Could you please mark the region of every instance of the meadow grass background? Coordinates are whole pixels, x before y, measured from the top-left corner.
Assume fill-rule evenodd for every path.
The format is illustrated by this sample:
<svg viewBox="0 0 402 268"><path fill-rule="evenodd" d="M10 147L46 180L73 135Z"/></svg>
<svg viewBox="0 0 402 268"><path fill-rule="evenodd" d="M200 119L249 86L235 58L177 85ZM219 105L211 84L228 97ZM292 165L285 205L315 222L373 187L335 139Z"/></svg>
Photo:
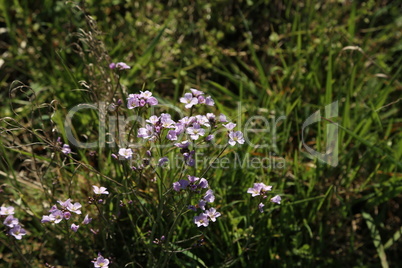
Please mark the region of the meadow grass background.
<svg viewBox="0 0 402 268"><path fill-rule="evenodd" d="M386 267L399 265L401 252L402 154L401 80L402 74L402 9L398 1L252 1L155 1L82 1L78 3L59 1L1 0L0 5L0 95L1 129L0 152L0 203L14 206L20 219L29 234L20 241L11 240L4 232L0 235L0 266L5 267L44 267L45 263L60 267L91 267L90 261L99 252L115 261L111 267L145 267L150 265L149 256L163 256L163 264L172 267L309 267ZM182 220L175 233L182 241L169 247L174 253L165 253L147 240L146 219L143 230L124 229L140 211L118 209L119 201L126 197L117 195L110 198L103 212L111 227L100 221L97 227L115 235L115 239L97 238L83 231L66 242L62 230L40 224L41 217L55 200L71 198L84 203L92 184L103 184L112 192L118 186L104 177L119 179L122 175L110 155L116 148L100 148L95 152L74 148L76 162L54 154L50 142L63 135L63 121L69 109L80 103L112 100L111 84L115 78L108 68L109 62L124 61L133 67L119 79L127 93L135 93L144 88L152 91L162 103L176 104L184 91L192 87L205 91L214 98L218 109L234 119L242 127L249 117L258 115L270 120L286 116L276 129L251 135L252 143L269 144L263 148L246 145L226 150L225 155L266 157L285 160L285 168L251 168L211 169L208 176L217 194L216 205L223 216L212 226L201 230L189 220ZM339 164L332 167L311 157L302 145L302 124L313 113L338 100L340 116L330 119L339 124ZM257 204L246 191L257 180L272 185L283 200L281 206L273 206L261 215L255 208ZM325 151L327 120L304 129L305 141L318 151ZM81 113L73 131L90 140L98 139L96 114ZM187 249L191 244L202 236L204 246ZM255 121L253 127L259 129L267 128L263 121ZM143 188L144 200L152 200L152 193ZM117 97L126 98L118 91Z"/></svg>

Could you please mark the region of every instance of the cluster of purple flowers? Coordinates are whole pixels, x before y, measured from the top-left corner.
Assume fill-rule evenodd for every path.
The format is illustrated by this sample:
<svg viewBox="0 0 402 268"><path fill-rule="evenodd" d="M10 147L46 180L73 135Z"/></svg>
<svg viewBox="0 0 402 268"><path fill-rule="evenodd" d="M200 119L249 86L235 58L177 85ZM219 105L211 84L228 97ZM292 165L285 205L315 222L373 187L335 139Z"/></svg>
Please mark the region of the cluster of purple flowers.
<svg viewBox="0 0 402 268"><path fill-rule="evenodd" d="M263 198L261 199L266 199L267 197L266 193L272 190L272 186L266 185L263 183L254 183L254 187L247 190L247 193L249 193L253 196L252 197L260 196ZM279 204L281 203L281 197L278 195L276 195L270 199L270 203L271 202ZM260 212L263 213L263 208L265 205L261 202L258 207Z"/></svg>
<svg viewBox="0 0 402 268"><path fill-rule="evenodd" d="M190 89L191 93L185 93L184 95L180 100L181 103L185 104L185 108L189 109L198 104L203 104L211 106L214 106L215 103L213 99L209 96L205 97L203 92L193 88Z"/></svg>
<svg viewBox="0 0 402 268"><path fill-rule="evenodd" d="M14 236L16 240L21 240L23 236L27 234L26 230L22 228L17 217L16 219L14 216L15 210L14 212L14 207L10 206L6 207L7 206L1 206L0 209L0 216L5 218L3 222L3 223L6 227L8 229L7 232L8 234Z"/></svg>
<svg viewBox="0 0 402 268"><path fill-rule="evenodd" d="M161 137L165 137L171 141L178 141L181 135L186 138L180 142L175 144L177 147L184 148L189 145L189 141L199 141L203 136L205 141L211 141L214 137L212 133L218 126L219 123L228 130L229 144L233 146L237 143L243 144L244 140L242 132L233 130L236 124L229 122L224 115L220 115L218 118L212 113L207 113L206 115L186 116L180 119L176 122L172 119L170 114L163 113L159 116L153 115L145 121L148 123L143 127L139 128L137 136L147 140L154 141ZM185 96L193 96L191 100L186 106L201 103L213 106L214 102L210 96L203 98L203 92L193 89L191 89L193 93L186 93L184 98L183 96L180 101L184 103L189 97ZM134 96L139 94L130 94Z"/></svg>
<svg viewBox="0 0 402 268"><path fill-rule="evenodd" d="M60 207L59 209L57 205L53 205L49 211L51 213L48 215L44 215L42 218L41 222L43 223L47 223L49 222L57 224L61 222L63 219L68 220L70 219L72 215L71 213L74 213L80 215L82 214L81 209L82 205L78 202L73 203L70 198L65 201L58 201ZM88 214L87 214L82 222L82 224L88 224L90 223L92 219L90 218ZM79 226L74 223L71 224L71 229L76 233L79 227Z"/></svg>
<svg viewBox="0 0 402 268"><path fill-rule="evenodd" d="M183 179L173 183L173 188L176 192L185 191L189 191L193 193L201 194L202 198L199 200L197 205L190 205L189 208L194 211L197 211L197 207L203 211L199 215L194 217L194 222L198 227L202 226L206 227L209 225L209 221L215 222L217 217L222 215L218 212L217 212L215 208L211 207L210 209L206 209L207 203L213 203L215 199L214 195L213 190L207 188L209 187L208 181L206 179L188 175L188 180ZM209 189L205 193L201 193L203 189Z"/></svg>
<svg viewBox="0 0 402 268"><path fill-rule="evenodd" d="M207 113L203 115L186 116L176 121L167 113L162 113L160 116L154 115L145 120L145 124L138 129L136 136L150 142L161 141L173 141L175 146L179 148L186 165L191 166L195 166L195 145L205 142L213 141L215 132L220 127L226 131L229 145L242 144L245 142L242 131L234 131L236 124L228 121L225 115L222 114L218 116L212 113ZM197 104L203 104L213 106L214 102L210 95L205 97L203 92L195 89L190 89L192 93L187 93L179 100L186 104L186 108L190 108ZM148 104L150 106L158 103L150 91L145 91L138 94L130 94L128 100L128 108L131 109L144 106ZM113 158L124 160L132 159L134 153L131 148L120 148L117 155L112 153ZM161 166L167 162L167 157L162 157L156 165ZM135 170L143 169L144 165L132 168Z"/></svg>
<svg viewBox="0 0 402 268"><path fill-rule="evenodd" d="M150 91L146 91L142 92L141 90L140 94L129 94L129 96L127 99L127 108L129 109L133 109L137 107L143 107L148 104L149 106L153 106L158 104L158 100L154 97L153 97L151 92Z"/></svg>
<svg viewBox="0 0 402 268"><path fill-rule="evenodd" d="M48 215L43 215L41 222L44 223L48 223L48 222L57 224L61 222L63 219L68 220L70 219L73 213L80 215L83 213L81 211L82 205L78 202L73 203L70 198L65 201L57 201L60 206L60 209L57 205L53 205L49 211L51 213ZM110 194L105 187L93 185L93 191L95 195L100 195L104 194L105 195ZM89 224L92 220L87 213L82 222L82 224ZM79 226L72 222L71 229L76 233L79 227Z"/></svg>

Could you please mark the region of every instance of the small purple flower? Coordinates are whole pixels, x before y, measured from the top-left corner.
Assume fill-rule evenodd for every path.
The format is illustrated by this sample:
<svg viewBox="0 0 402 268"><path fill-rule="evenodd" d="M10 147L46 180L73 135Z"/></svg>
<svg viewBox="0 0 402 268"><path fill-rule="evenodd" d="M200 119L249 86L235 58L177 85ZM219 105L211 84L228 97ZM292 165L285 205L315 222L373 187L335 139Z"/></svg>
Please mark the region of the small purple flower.
<svg viewBox="0 0 402 268"><path fill-rule="evenodd" d="M282 199L281 198L279 195L277 195L270 199L271 202L275 203L280 204Z"/></svg>
<svg viewBox="0 0 402 268"><path fill-rule="evenodd" d="M151 92L147 90L147 91L142 92L141 90L139 96L139 97L144 99L146 100L152 97L152 92Z"/></svg>
<svg viewBox="0 0 402 268"><path fill-rule="evenodd" d="M19 220L12 215L8 215L5 219L3 223L5 225L9 227L9 228L13 228L15 226L19 224Z"/></svg>
<svg viewBox="0 0 402 268"><path fill-rule="evenodd" d="M4 216L7 215L13 215L14 213L14 207L10 206L7 207L1 206L0 211L0 215Z"/></svg>
<svg viewBox="0 0 402 268"><path fill-rule="evenodd" d="M208 189L204 196L204 200L209 203L210 203L214 202L215 198L213 191L214 190L209 189L209 191Z"/></svg>
<svg viewBox="0 0 402 268"><path fill-rule="evenodd" d="M205 104L210 106L214 106L215 104L214 100L210 97L212 96L208 96L205 100Z"/></svg>
<svg viewBox="0 0 402 268"><path fill-rule="evenodd" d="M71 216L71 213L69 211L65 211L64 213L63 211L63 215L64 219L69 220Z"/></svg>
<svg viewBox="0 0 402 268"><path fill-rule="evenodd" d="M181 190L181 186L180 182L174 182L172 185L173 189L178 192Z"/></svg>
<svg viewBox="0 0 402 268"><path fill-rule="evenodd" d="M272 187L273 186L268 186L263 183L254 183L254 187L247 190L247 194L248 193L252 194L252 197L259 196L257 195L265 194L265 192L270 191L271 191Z"/></svg>
<svg viewBox="0 0 402 268"><path fill-rule="evenodd" d="M125 63L123 62L118 62L117 64L116 62L115 68L119 69L120 70L130 69L132 68Z"/></svg>
<svg viewBox="0 0 402 268"><path fill-rule="evenodd" d="M53 222L51 223L55 222L56 219L54 215L52 214L48 215L46 215L42 216L41 224L42 223Z"/></svg>
<svg viewBox="0 0 402 268"><path fill-rule="evenodd" d="M73 212L77 214L81 214L82 213L80 209L83 206L80 203L76 202L73 205L71 202L67 208L70 212Z"/></svg>
<svg viewBox="0 0 402 268"><path fill-rule="evenodd" d="M193 156L195 155L195 151L194 150L189 152L183 153L183 155L186 165L190 166L194 166L195 164L195 160Z"/></svg>
<svg viewBox="0 0 402 268"><path fill-rule="evenodd" d="M132 109L140 106L140 101L139 96L141 95L137 94L129 94L129 97L127 99L127 107L128 109Z"/></svg>
<svg viewBox="0 0 402 268"><path fill-rule="evenodd" d="M220 122L225 123L223 122L228 122L228 121L225 115L224 114L220 114L219 119Z"/></svg>
<svg viewBox="0 0 402 268"><path fill-rule="evenodd" d="M177 140L177 134L175 130L169 130L167 135L166 137L167 139L172 141Z"/></svg>
<svg viewBox="0 0 402 268"><path fill-rule="evenodd" d="M201 95L197 97L198 103L201 104L205 104L205 97Z"/></svg>
<svg viewBox="0 0 402 268"><path fill-rule="evenodd" d="M204 92L198 90L193 88L190 88L190 90L195 97L197 97L204 94Z"/></svg>
<svg viewBox="0 0 402 268"><path fill-rule="evenodd" d="M161 117L161 124L163 128L175 128L175 123L171 118Z"/></svg>
<svg viewBox="0 0 402 268"><path fill-rule="evenodd" d="M128 149L124 148L120 148L118 153L120 157L122 157L126 159L131 159L133 154L132 150L129 147Z"/></svg>
<svg viewBox="0 0 402 268"><path fill-rule="evenodd" d="M197 115L196 118L198 124L203 126L210 127L210 120L204 115Z"/></svg>
<svg viewBox="0 0 402 268"><path fill-rule="evenodd" d="M49 219L55 219L50 221L51 222L53 222L57 224L61 222L62 221L64 217L64 213L60 210L55 210L57 211L52 212L50 216L49 214ZM42 218L42 222L44 219L45 218Z"/></svg>
<svg viewBox="0 0 402 268"><path fill-rule="evenodd" d="M90 223L92 221L92 217L91 219L88 214L87 214L84 219L82 223L82 224L86 224L85 225Z"/></svg>
<svg viewBox="0 0 402 268"><path fill-rule="evenodd" d="M216 120L216 116L212 113L207 113L206 116L209 121L215 121Z"/></svg>
<svg viewBox="0 0 402 268"><path fill-rule="evenodd" d="M173 185L173 189L178 192L181 190L185 190L189 184L190 183L186 180L181 180L177 182L174 182Z"/></svg>
<svg viewBox="0 0 402 268"><path fill-rule="evenodd" d="M199 208L203 210L205 210L206 202L205 200L201 199L200 201L199 199L198 206Z"/></svg>
<svg viewBox="0 0 402 268"><path fill-rule="evenodd" d="M68 199L65 201L64 202L59 200L60 201L56 201L61 205L62 209L67 209L70 204L71 206L71 199ZM53 206L51 210L54 208Z"/></svg>
<svg viewBox="0 0 402 268"><path fill-rule="evenodd" d="M111 69L115 69L116 68L116 64L115 63L111 63L110 65L109 63L109 68Z"/></svg>
<svg viewBox="0 0 402 268"><path fill-rule="evenodd" d="M185 92L184 97L180 98L180 102L186 104L185 107L185 108L189 109L193 106L197 104L198 104L198 99L194 97L193 96L191 93L186 93Z"/></svg>
<svg viewBox="0 0 402 268"><path fill-rule="evenodd" d="M225 124L227 125L223 124L223 125L227 130L232 131L236 126L237 125L231 122L229 123Z"/></svg>
<svg viewBox="0 0 402 268"><path fill-rule="evenodd" d="M62 151L62 153L66 154L70 154L71 152L70 146L68 144L64 144L61 151Z"/></svg>
<svg viewBox="0 0 402 268"><path fill-rule="evenodd" d="M160 118L158 116L154 115L153 115L148 119L147 118L146 122L151 124L152 125L157 125L155 124L159 123Z"/></svg>
<svg viewBox="0 0 402 268"><path fill-rule="evenodd" d="M188 174L188 179L190 183L193 183L199 180L201 178L193 176L189 175Z"/></svg>
<svg viewBox="0 0 402 268"><path fill-rule="evenodd" d="M152 97L148 98L146 102L151 106L153 106L158 105L158 101L155 97Z"/></svg>
<svg viewBox="0 0 402 268"><path fill-rule="evenodd" d="M263 207L266 206L262 203L261 202L258 206L260 213L263 213Z"/></svg>
<svg viewBox="0 0 402 268"><path fill-rule="evenodd" d="M210 134L212 135L208 135L205 139L205 141L209 142L210 141L214 139L214 135Z"/></svg>
<svg viewBox="0 0 402 268"><path fill-rule="evenodd" d="M73 230L74 232L78 232L77 231L79 227L80 226L73 223L71 226L71 230Z"/></svg>
<svg viewBox="0 0 402 268"><path fill-rule="evenodd" d="M200 188L204 189L208 188L208 182L205 178L201 178L197 187Z"/></svg>
<svg viewBox="0 0 402 268"><path fill-rule="evenodd" d="M108 193L107 188L100 186L102 187L99 187L94 185L92 186L93 188L94 193L98 195L103 194L109 194L109 191Z"/></svg>
<svg viewBox="0 0 402 268"><path fill-rule="evenodd" d="M13 236L18 240L21 240L23 235L26 235L27 233L25 229L24 229L19 225L15 225L14 227L9 230L9 234Z"/></svg>
<svg viewBox="0 0 402 268"><path fill-rule="evenodd" d="M239 144L244 144L245 141L243 137L243 133L239 131L235 131L237 132L230 132L229 135L229 141L228 143L232 146L233 146L237 143L236 142Z"/></svg>
<svg viewBox="0 0 402 268"><path fill-rule="evenodd" d="M209 221L207 215L203 213L202 213L199 215L194 217L194 222L197 226L198 227L202 226L207 227L209 225Z"/></svg>
<svg viewBox="0 0 402 268"><path fill-rule="evenodd" d="M209 218L212 222L215 222L217 217L221 216L221 213L217 212L215 208L209 208L211 209L207 210L204 212Z"/></svg>
<svg viewBox="0 0 402 268"><path fill-rule="evenodd" d="M94 266L96 268L107 268L109 267L109 263L110 263L108 259L104 258L99 252L98 255L98 256L94 262L93 260Z"/></svg>
<svg viewBox="0 0 402 268"><path fill-rule="evenodd" d="M179 143L175 143L174 145L179 148L188 148L188 147L190 143L190 142L186 140L187 141L183 141Z"/></svg>
<svg viewBox="0 0 402 268"><path fill-rule="evenodd" d="M163 165L169 161L167 157L163 157L159 159L158 162L158 166L165 166Z"/></svg>
<svg viewBox="0 0 402 268"><path fill-rule="evenodd" d="M145 128L140 128L138 131L137 137L138 137L146 139L150 139L153 135L153 127L150 125L145 125Z"/></svg>
<svg viewBox="0 0 402 268"><path fill-rule="evenodd" d="M56 205L54 205L50 208L49 212L52 213L58 210L59 210Z"/></svg>
<svg viewBox="0 0 402 268"><path fill-rule="evenodd" d="M196 140L201 136L204 136L205 134L205 130L201 128L199 124L194 124L193 127L188 127L186 131L190 136L191 139Z"/></svg>
<svg viewBox="0 0 402 268"><path fill-rule="evenodd" d="M195 118L196 117L186 117L188 116L184 117L178 121L180 123L185 126L187 126L194 122Z"/></svg>

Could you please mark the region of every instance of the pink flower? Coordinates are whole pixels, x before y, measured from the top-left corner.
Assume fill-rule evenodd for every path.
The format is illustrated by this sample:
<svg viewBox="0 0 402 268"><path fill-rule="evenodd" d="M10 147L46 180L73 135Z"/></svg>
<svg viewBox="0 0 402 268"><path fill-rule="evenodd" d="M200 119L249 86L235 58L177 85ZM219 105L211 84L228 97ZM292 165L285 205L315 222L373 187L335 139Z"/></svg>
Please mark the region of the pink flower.
<svg viewBox="0 0 402 268"><path fill-rule="evenodd" d="M100 186L102 187L100 187L93 185L93 189L94 193L98 195L103 194L109 194L109 191L108 193L107 188Z"/></svg>
<svg viewBox="0 0 402 268"><path fill-rule="evenodd" d="M82 212L81 213L80 208L83 206L79 203L77 202L73 204L71 202L67 208L70 212L73 212L77 214L81 214Z"/></svg>
<svg viewBox="0 0 402 268"><path fill-rule="evenodd" d="M119 62L117 63L113 63L109 64L109 68L111 69L115 69L117 68L119 70L131 69L132 68L125 63L123 62Z"/></svg>
<svg viewBox="0 0 402 268"><path fill-rule="evenodd" d="M131 149L129 147L128 149L124 148L120 148L118 153L119 155L120 156L126 159L128 159L132 158L133 153Z"/></svg>

